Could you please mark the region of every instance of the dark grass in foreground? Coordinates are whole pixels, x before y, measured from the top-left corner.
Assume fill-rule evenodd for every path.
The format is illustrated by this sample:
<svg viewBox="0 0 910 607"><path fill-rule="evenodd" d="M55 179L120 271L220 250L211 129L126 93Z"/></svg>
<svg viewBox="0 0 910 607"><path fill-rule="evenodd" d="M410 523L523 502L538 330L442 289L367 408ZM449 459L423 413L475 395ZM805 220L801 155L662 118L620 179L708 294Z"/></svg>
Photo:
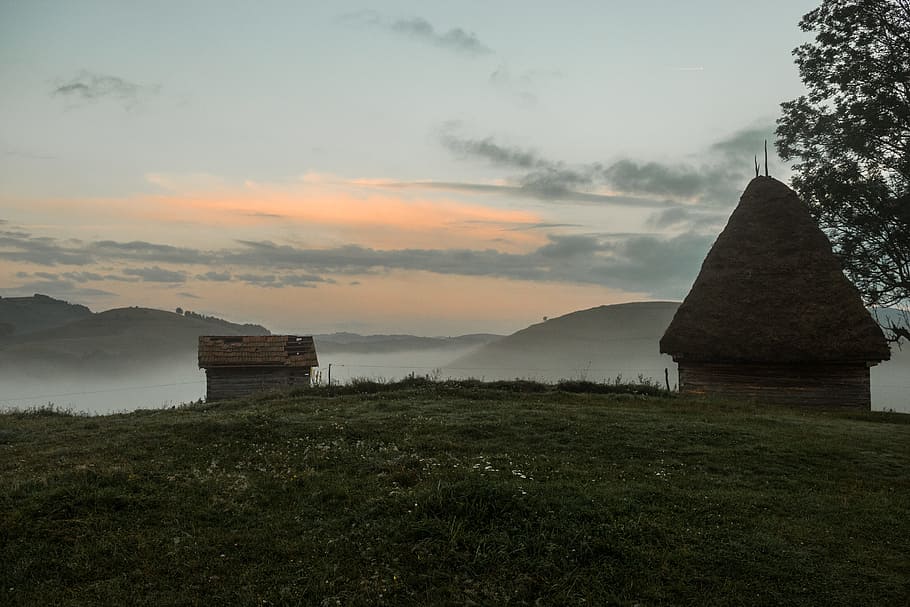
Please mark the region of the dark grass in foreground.
<svg viewBox="0 0 910 607"><path fill-rule="evenodd" d="M432 382L414 380L396 385L359 386L291 396L104 417L10 414L0 416L0 605L206 605L210 604L397 605L861 605L905 605L910 594L910 415L793 410L642 395L573 393L528 383Z"/></svg>

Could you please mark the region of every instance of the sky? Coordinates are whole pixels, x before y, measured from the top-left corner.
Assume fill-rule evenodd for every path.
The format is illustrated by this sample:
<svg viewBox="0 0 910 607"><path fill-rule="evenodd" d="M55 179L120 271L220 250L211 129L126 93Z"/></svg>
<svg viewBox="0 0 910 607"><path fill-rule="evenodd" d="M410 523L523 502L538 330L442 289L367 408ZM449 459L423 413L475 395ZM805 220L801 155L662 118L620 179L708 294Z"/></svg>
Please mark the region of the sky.
<svg viewBox="0 0 910 607"><path fill-rule="evenodd" d="M482 332L510 333L547 317L616 302L682 299L751 176L766 138L771 149L770 173L786 181L789 171L773 154L773 130L782 103L804 93L790 51L808 38L797 23L817 2L798 0L737 1L401 2L60 2L0 1L0 297L45 294L101 310L126 306L186 309L292 333L356 332L449 335Z"/></svg>

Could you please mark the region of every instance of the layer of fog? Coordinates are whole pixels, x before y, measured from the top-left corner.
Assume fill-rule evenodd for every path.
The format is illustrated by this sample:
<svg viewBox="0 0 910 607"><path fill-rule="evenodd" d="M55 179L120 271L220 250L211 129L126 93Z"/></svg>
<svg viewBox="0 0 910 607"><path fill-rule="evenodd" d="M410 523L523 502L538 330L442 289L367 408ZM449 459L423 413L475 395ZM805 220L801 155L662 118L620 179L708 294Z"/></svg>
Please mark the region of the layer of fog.
<svg viewBox="0 0 910 607"><path fill-rule="evenodd" d="M90 370L80 373L62 373L51 365L32 365L11 373L0 371L0 411L14 409L25 410L51 406L78 414L103 415L145 409L167 408L204 399L206 390L205 372L198 369L194 354L177 356L174 361L144 368L140 371L123 371L113 374ZM477 348L445 349L370 354L341 352L320 356L321 366L313 372L315 383L328 384L330 364L333 384L349 383L352 379L370 379L382 381L395 381L411 374L444 379L457 376L444 370L445 365Z"/></svg>
<svg viewBox="0 0 910 607"><path fill-rule="evenodd" d="M50 405L80 414L101 415L144 409L168 408L205 399L205 374L195 366L195 357L188 356L138 372L122 372L112 377L82 373L65 375L46 369L29 373L0 373L0 410L36 408ZM668 368L671 387L677 386L676 366L665 357L631 361L620 359L563 367L558 359L545 367L521 368L504 361L501 367L467 367L456 362L473 349L445 349L373 354L338 352L320 357L321 366L313 375L320 384L327 384L330 363L332 383L348 383L354 379L393 381L412 374L438 379L471 377L484 380L523 378L542 381L555 381L559 379L586 379L592 381L615 381L618 375L624 381L638 381L639 376L664 386L664 368ZM910 413L910 348L894 352L892 361L872 368L872 410L892 410Z"/></svg>
<svg viewBox="0 0 910 607"><path fill-rule="evenodd" d="M185 361L172 364L165 364L141 371L128 371L105 377L92 374L69 374L49 373L42 379L34 374L11 376L0 372L0 410L18 409L25 410L51 406L58 409L80 414L99 415L128 412L139 409L160 409L197 401L205 396L205 375L191 363Z"/></svg>
<svg viewBox="0 0 910 607"><path fill-rule="evenodd" d="M331 364L331 381L335 384L343 384L355 379L366 379L380 381L395 381L411 375L441 379L455 377L449 367L453 361L477 349L477 348L446 348L442 349L424 349L417 351L403 351L391 353L368 353L336 352L330 355L320 355L320 366L315 377L321 383L325 384L329 381L328 370Z"/></svg>
<svg viewBox="0 0 910 607"><path fill-rule="evenodd" d="M892 348L891 360L872 367L871 372L871 397L873 410L891 410L910 414L910 344L904 344L903 349Z"/></svg>
<svg viewBox="0 0 910 607"><path fill-rule="evenodd" d="M547 382L555 382L561 379L581 379L599 382L629 381L637 382L640 378L664 385L664 369L669 367L669 377L671 386L675 387L677 382L675 367L669 357L654 358L644 361L619 360L594 363L588 361L580 364L566 365L557 359L550 364L536 364L532 366L525 366L504 360L500 366L475 366L458 360L472 352L477 348L466 349L422 350L418 352L403 352L392 354L357 354L340 352L331 357L321 356L320 377L323 383L327 382L327 364L332 363L332 383L346 383L354 379L368 379L382 381L393 381L412 375L442 380L472 378L488 381L503 379L526 379Z"/></svg>

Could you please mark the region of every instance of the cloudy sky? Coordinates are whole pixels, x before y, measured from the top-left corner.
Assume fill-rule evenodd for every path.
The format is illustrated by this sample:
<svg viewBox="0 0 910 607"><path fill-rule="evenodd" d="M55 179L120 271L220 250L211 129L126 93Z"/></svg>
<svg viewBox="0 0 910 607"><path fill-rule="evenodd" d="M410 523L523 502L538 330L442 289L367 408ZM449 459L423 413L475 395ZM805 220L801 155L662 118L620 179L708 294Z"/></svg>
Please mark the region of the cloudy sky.
<svg viewBox="0 0 910 607"><path fill-rule="evenodd" d="M593 1L333 2L58 2L0 0L0 296L46 294L102 309L131 305L188 309L293 332L406 332L430 335L513 331L548 317L607 303L684 297L704 257L753 172L753 157L772 134L780 103L803 92L790 51L807 37L796 24L817 2L802 0ZM788 171L772 156L771 173L785 179Z"/></svg>

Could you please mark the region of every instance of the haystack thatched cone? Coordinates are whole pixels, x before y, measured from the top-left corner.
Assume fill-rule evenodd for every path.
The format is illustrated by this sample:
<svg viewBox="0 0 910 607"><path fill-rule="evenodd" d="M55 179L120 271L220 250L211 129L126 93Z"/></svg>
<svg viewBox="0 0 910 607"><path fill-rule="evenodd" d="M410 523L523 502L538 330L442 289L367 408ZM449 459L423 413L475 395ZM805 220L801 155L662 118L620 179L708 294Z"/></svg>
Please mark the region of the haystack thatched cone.
<svg viewBox="0 0 910 607"><path fill-rule="evenodd" d="M660 352L671 354L678 361L766 363L876 363L890 358L889 348L880 329L864 306L859 293L844 275L828 239L811 217L806 206L788 186L770 177L756 177L748 185L726 226L712 247L691 290L679 308L660 342Z"/></svg>

